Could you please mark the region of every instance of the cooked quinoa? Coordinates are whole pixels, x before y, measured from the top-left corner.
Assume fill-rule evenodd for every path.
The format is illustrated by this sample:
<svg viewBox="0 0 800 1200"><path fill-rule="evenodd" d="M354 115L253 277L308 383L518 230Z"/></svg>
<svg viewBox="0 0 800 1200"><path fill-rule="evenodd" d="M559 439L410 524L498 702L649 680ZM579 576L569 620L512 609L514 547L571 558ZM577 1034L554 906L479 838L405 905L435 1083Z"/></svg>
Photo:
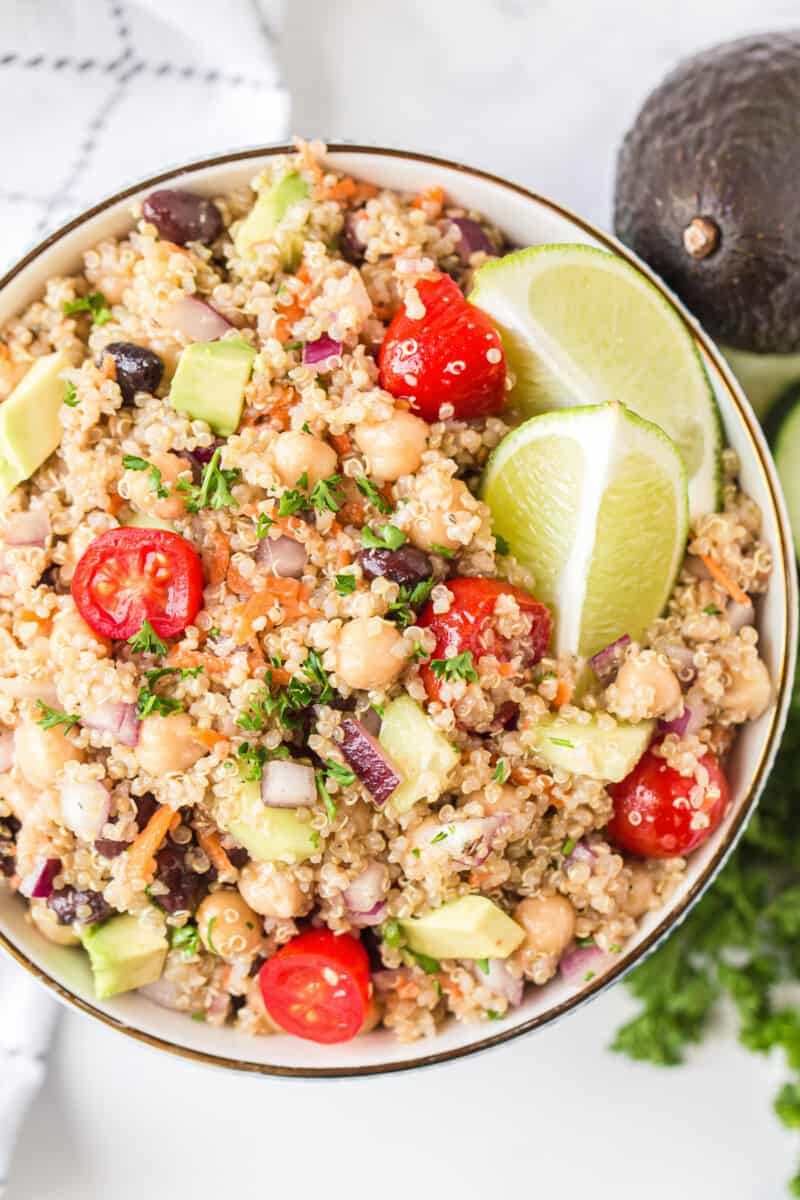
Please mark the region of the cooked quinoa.
<svg viewBox="0 0 800 1200"><path fill-rule="evenodd" d="M0 399L5 400L39 357L61 350L66 358L59 448L5 500L0 584L0 884L28 896L30 918L45 938L75 947L87 928L123 912L166 934L169 945L160 978L145 989L155 1002L254 1034L275 1033L257 980L261 965L306 928L358 935L371 954L371 995L364 1030L383 1024L404 1040L434 1034L445 1019L495 1020L584 950L592 960L579 982L609 968L646 913L664 904L683 877L685 858L634 858L606 838L613 800L605 783L552 768L531 750L531 732L546 713L601 725L611 738L617 723L695 715L690 731L666 733L652 751L687 779L698 830L709 776L701 760L709 750L724 760L739 724L760 714L771 698L750 602L766 589L771 566L758 508L738 487L736 454L725 450L723 508L695 521L669 607L640 641L622 645L608 677L585 688L586 665L572 658L530 660L531 615L508 589L493 616L505 653L478 655L468 671L445 673L433 698L424 675L437 641L419 613L448 614L453 577L499 578L535 594L536 580L495 542L488 509L476 496L481 469L514 420L508 412L465 422L444 409L429 423L379 385L378 351L393 315L425 316L418 283L442 271L466 291L474 268L504 248L503 233L435 188L416 198L342 178L321 165L322 146L299 143L295 156L273 159L249 189L214 198L213 239L177 245L137 207L128 233L85 251L82 271L49 280L44 295L1 331ZM142 518L164 522L199 552L204 573L201 606L183 632L171 639L111 640L85 623L70 593L76 566L98 536ZM376 730L381 712L403 694L417 702L456 753L444 790L422 772L418 801L403 812L373 796L341 750L347 721ZM171 380L198 327L184 303L189 296L211 307L200 314L255 351L240 420L227 438L169 403ZM408 949L400 924L466 894L485 896L519 923L525 939L507 958L485 962L427 958ZM289 811L310 830L314 850L302 860L256 861L234 835L243 785L289 762L305 767L315 798ZM307 195L290 205L272 236L242 253L236 237L256 198L289 173L301 176ZM400 550L416 550L425 586L416 606L409 587L365 568L370 542L389 523ZM154 389L126 387L118 344L150 350L164 366ZM170 820L152 855L133 850L166 806ZM749 600L736 605L705 564L710 558ZM352 885L373 887L369 913L353 907ZM462 221L482 230L481 250L464 249ZM38 899L30 896L49 861L51 879Z"/></svg>

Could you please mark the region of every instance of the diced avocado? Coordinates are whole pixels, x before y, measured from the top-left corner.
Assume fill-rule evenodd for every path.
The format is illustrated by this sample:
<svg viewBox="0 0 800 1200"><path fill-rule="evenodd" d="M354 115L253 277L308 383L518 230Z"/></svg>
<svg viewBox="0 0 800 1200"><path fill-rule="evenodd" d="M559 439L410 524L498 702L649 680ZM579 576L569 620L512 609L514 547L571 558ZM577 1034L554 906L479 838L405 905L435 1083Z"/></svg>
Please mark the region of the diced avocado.
<svg viewBox="0 0 800 1200"><path fill-rule="evenodd" d="M139 512L133 512L126 523L126 527L137 528L144 528L157 529L174 532L174 524L154 516Z"/></svg>
<svg viewBox="0 0 800 1200"><path fill-rule="evenodd" d="M486 958L506 958L521 944L525 936L523 929L494 903L484 896L468 895L446 903L420 917L404 919L399 922L405 936L408 947L413 951L436 959L449 958L481 959Z"/></svg>
<svg viewBox="0 0 800 1200"><path fill-rule="evenodd" d="M291 206L307 198L309 194L308 183L297 172L290 172L272 184L268 190L260 194L248 216L240 224L235 239L236 252L243 256L262 241L277 240L280 245L284 266L288 268L292 266L297 254L296 238L292 236L286 239L276 238L279 224Z"/></svg>
<svg viewBox="0 0 800 1200"><path fill-rule="evenodd" d="M309 823L300 819L293 809L268 808L262 803L259 783L242 784L239 814L227 827L232 836L245 848L254 860L261 862L277 861L296 863L308 858L319 849L319 834Z"/></svg>
<svg viewBox="0 0 800 1200"><path fill-rule="evenodd" d="M81 935L82 943L89 956L94 977L95 993L98 999L103 999L153 983L161 976L168 947L163 926L144 925L137 916L122 914L87 928Z"/></svg>
<svg viewBox="0 0 800 1200"><path fill-rule="evenodd" d="M385 709L381 726L379 741L403 776L403 782L392 794L389 801L395 811L401 813L407 812L419 799L435 800L445 789L449 775L459 760L459 754L442 732L438 730L419 705L406 694L391 702ZM435 784L434 795L428 788L432 777Z"/></svg>
<svg viewBox="0 0 800 1200"><path fill-rule="evenodd" d="M65 393L65 384L59 374L72 365L65 354L59 351L37 359L0 407L0 499L4 499L19 483L29 478L59 445L62 437L62 426L59 416Z"/></svg>
<svg viewBox="0 0 800 1200"><path fill-rule="evenodd" d="M231 338L206 343L194 342L182 351L171 386L169 398L174 409L187 413L191 418L205 421L218 436L227 437L236 431L241 416L245 388L249 380L256 350L241 338Z"/></svg>
<svg viewBox="0 0 800 1200"><path fill-rule="evenodd" d="M539 719L535 727L523 736L525 744L552 767L605 782L618 782L627 776L646 750L654 731L654 721L642 721L636 724L617 722L616 727L609 732L599 726L596 718L585 724L548 714Z"/></svg>

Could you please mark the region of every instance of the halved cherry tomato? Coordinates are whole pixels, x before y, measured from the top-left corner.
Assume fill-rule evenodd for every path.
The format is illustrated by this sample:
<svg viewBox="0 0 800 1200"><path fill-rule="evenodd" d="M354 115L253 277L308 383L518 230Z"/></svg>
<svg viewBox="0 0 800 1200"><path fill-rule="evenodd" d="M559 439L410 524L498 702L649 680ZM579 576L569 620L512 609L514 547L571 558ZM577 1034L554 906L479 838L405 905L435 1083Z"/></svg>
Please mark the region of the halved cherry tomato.
<svg viewBox="0 0 800 1200"><path fill-rule="evenodd" d="M728 804L729 791L726 777L715 756L709 752L699 761L708 773L709 781L698 808L692 804L690 794L697 784L695 776L683 776L650 750L645 753L631 773L622 781L608 788L614 802L614 813L607 827L608 838L623 850L647 858L668 858L687 854L702 844L719 824Z"/></svg>
<svg viewBox="0 0 800 1200"><path fill-rule="evenodd" d="M426 606L418 621L419 626L433 630L437 640L430 660L452 658L467 651L471 652L475 661L484 654L493 654L506 662L511 655L507 641L497 633L492 619L498 599L505 594L515 598L521 610L532 618L530 637L524 653L525 666L533 665L546 653L551 633L551 618L547 607L525 590L500 580L477 577L463 577L446 581L446 586L453 594L452 607L445 613L435 613L432 602ZM439 700L442 682L432 671L429 662L422 666L420 673L430 699Z"/></svg>
<svg viewBox="0 0 800 1200"><path fill-rule="evenodd" d="M370 995L370 970L367 952L357 938L347 934L336 935L329 928L303 932L283 946L263 964L259 976L262 996L270 1017L288 1033L320 1043L329 1044L347 1041L356 1035L364 1023Z"/></svg>
<svg viewBox="0 0 800 1200"><path fill-rule="evenodd" d="M171 637L182 631L193 619L201 606L203 585L202 567L198 554L186 539L172 532L155 529L123 527L110 530L97 537L89 546L77 564L72 583L72 594L80 614L95 632L114 639L128 639L140 630L143 620L147 619L160 637Z"/></svg>
<svg viewBox="0 0 800 1200"><path fill-rule="evenodd" d="M479 309L467 302L455 282L444 274L432 280L426 278L417 284L417 290L426 312L421 318L410 318L403 306L388 327L379 355L381 386L395 396L410 398L413 409L428 421L437 421L442 404L453 405L455 418L466 420L501 412L505 401L506 364L501 339L487 316Z"/></svg>

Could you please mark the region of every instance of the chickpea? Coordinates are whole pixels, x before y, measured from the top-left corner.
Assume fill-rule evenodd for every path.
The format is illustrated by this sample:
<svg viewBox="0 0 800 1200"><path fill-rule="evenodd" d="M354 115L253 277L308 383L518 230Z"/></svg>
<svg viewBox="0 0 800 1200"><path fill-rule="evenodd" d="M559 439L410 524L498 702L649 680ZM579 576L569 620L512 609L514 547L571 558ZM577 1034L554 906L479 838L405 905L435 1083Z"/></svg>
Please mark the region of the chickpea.
<svg viewBox="0 0 800 1200"><path fill-rule="evenodd" d="M0 776L0 796L10 807L13 815L22 822L32 810L38 801L39 797L38 791L24 779L20 777L20 772L8 772Z"/></svg>
<svg viewBox="0 0 800 1200"><path fill-rule="evenodd" d="M256 914L237 891L231 888L225 888L208 895L198 907L196 918L199 935L206 949L224 959L229 960L253 953L261 940L261 923Z"/></svg>
<svg viewBox="0 0 800 1200"><path fill-rule="evenodd" d="M128 499L134 508L150 516L169 521L177 519L185 514L184 495L175 489L178 480L183 477L191 481L191 469L185 460L170 452L154 452L147 461L161 473L160 486L169 490L169 496L159 497L158 493L159 485L152 486L156 478L150 470L126 470L124 477Z"/></svg>
<svg viewBox="0 0 800 1200"><path fill-rule="evenodd" d="M295 487L299 479L305 474L310 488L321 480L335 473L338 461L336 453L331 446L316 436L300 431L290 431L279 434L274 444L274 459L276 468L283 484L288 487Z"/></svg>
<svg viewBox="0 0 800 1200"><path fill-rule="evenodd" d="M631 877L628 895L625 906L627 913L632 917L637 919L649 911L654 895L652 878L646 867L640 863L628 864Z"/></svg>
<svg viewBox="0 0 800 1200"><path fill-rule="evenodd" d="M681 700L681 687L676 675L655 651L641 651L637 656L628 658L622 665L615 681L606 691L610 709L625 719L638 720L659 717L678 707Z"/></svg>
<svg viewBox="0 0 800 1200"><path fill-rule="evenodd" d="M262 916L280 919L289 919L303 915L309 911L312 903L311 899L302 889L292 871L277 864L265 862L248 862L240 871L238 882L239 890L249 906Z"/></svg>
<svg viewBox="0 0 800 1200"><path fill-rule="evenodd" d="M419 467L427 444L429 428L425 420L399 409L387 420L370 424L364 423L357 426L354 431L354 438L358 447L366 457L370 475L385 481L394 481L405 475L413 474Z"/></svg>
<svg viewBox="0 0 800 1200"><path fill-rule="evenodd" d="M83 751L71 742L60 727L45 729L32 720L25 720L15 731L15 762L27 782L35 787L45 788L55 783L66 762L83 760Z"/></svg>
<svg viewBox="0 0 800 1200"><path fill-rule="evenodd" d="M462 543L453 537L454 523L451 516L475 515L473 497L464 483L456 479L451 479L433 507L427 507L424 512L414 516L410 525L409 535L412 543L423 550L432 550L438 545L450 549L463 549Z"/></svg>
<svg viewBox="0 0 800 1200"><path fill-rule="evenodd" d="M66 924L61 924L45 900L32 900L29 910L31 918L38 931L49 941L59 946L72 946L80 943L80 939L74 930L72 925Z"/></svg>
<svg viewBox="0 0 800 1200"><path fill-rule="evenodd" d="M192 722L186 713L168 716L152 715L145 718L141 724L138 743L135 753L141 768L154 776L161 776L169 773L186 770L207 753L207 749L196 739Z"/></svg>
<svg viewBox="0 0 800 1200"><path fill-rule="evenodd" d="M80 648L87 647L98 658L110 656L111 650L111 640L96 633L83 619L72 602L68 607L62 609L54 616L50 638L50 644L54 661L58 663L63 658L65 653L72 654L76 646Z"/></svg>
<svg viewBox="0 0 800 1200"><path fill-rule="evenodd" d="M525 930L526 940L522 948L539 955L560 956L573 939L575 929L576 915L572 904L567 898L559 894L527 898L519 903L513 917Z"/></svg>
<svg viewBox="0 0 800 1200"><path fill-rule="evenodd" d="M743 714L745 719L750 720L757 718L765 711L770 702L772 691L771 681L765 664L761 659L754 655L737 668L729 668L730 681L719 703L728 711Z"/></svg>
<svg viewBox="0 0 800 1200"><path fill-rule="evenodd" d="M377 617L369 618L356 618L346 623L341 630L337 650L337 673L346 685L355 689L372 690L384 688L393 682L403 670L409 652L409 648L394 624Z"/></svg>

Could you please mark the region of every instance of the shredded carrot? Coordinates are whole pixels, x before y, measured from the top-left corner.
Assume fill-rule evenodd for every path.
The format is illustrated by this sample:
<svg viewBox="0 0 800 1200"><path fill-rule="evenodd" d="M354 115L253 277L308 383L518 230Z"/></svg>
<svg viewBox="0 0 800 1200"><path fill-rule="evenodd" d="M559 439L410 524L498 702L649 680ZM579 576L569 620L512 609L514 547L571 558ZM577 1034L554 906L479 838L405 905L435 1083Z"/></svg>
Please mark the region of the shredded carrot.
<svg viewBox="0 0 800 1200"><path fill-rule="evenodd" d="M337 553L336 566L338 571L349 565L352 562L352 558L348 550L344 547L340 547Z"/></svg>
<svg viewBox="0 0 800 1200"><path fill-rule="evenodd" d="M117 493L111 493L108 497L106 507L106 511L112 516L116 516L123 506L125 502L121 496Z"/></svg>
<svg viewBox="0 0 800 1200"><path fill-rule="evenodd" d="M421 990L419 984L414 979L407 979L399 982L396 989L398 996L402 999L416 999L419 995Z"/></svg>
<svg viewBox="0 0 800 1200"><path fill-rule="evenodd" d="M356 194L357 186L355 181L350 177L345 176L331 184L327 185L321 192L321 198L328 200L344 200L352 197Z"/></svg>
<svg viewBox="0 0 800 1200"><path fill-rule="evenodd" d="M412 202L413 207L424 211L428 217L434 218L440 216L443 205L445 196L444 189L437 184L423 190L416 196Z"/></svg>
<svg viewBox="0 0 800 1200"><path fill-rule="evenodd" d="M240 596L250 596L254 591L256 584L260 582L260 576L257 574L251 579L243 575L237 566L234 560L231 560L227 569L226 580L227 586L231 591Z"/></svg>
<svg viewBox="0 0 800 1200"><path fill-rule="evenodd" d="M226 536L218 529L214 529L208 536L207 543L203 546L202 559L206 583L212 586L218 585L225 579L231 557L230 544Z"/></svg>
<svg viewBox="0 0 800 1200"><path fill-rule="evenodd" d="M242 607L237 637L241 641L250 641L253 636L253 622L260 617L268 617L277 599L284 611L284 619L294 620L301 616L315 616L320 615L308 604L309 590L297 580L281 578L268 578L263 580L260 590L252 595Z"/></svg>
<svg viewBox="0 0 800 1200"><path fill-rule="evenodd" d="M176 817L180 822L180 815L168 805L162 805L152 815L142 831L135 838L127 852L127 868L131 877L149 879L154 875L156 868L155 856L171 828Z"/></svg>
<svg viewBox="0 0 800 1200"><path fill-rule="evenodd" d="M354 203L359 204L366 202L367 200L375 197L379 194L379 190L374 184L359 180L355 182L355 190L353 196Z"/></svg>
<svg viewBox="0 0 800 1200"><path fill-rule="evenodd" d="M702 560L713 578L738 605L746 605L750 603L749 598L742 588L731 577L720 564L709 555L700 555Z"/></svg>
<svg viewBox="0 0 800 1200"><path fill-rule="evenodd" d="M572 686L568 680L559 676L554 701L555 708L560 708L568 703L572 696Z"/></svg>
<svg viewBox="0 0 800 1200"><path fill-rule="evenodd" d="M222 875L232 874L234 869L227 854L221 844L219 837L215 832L198 832L197 836L199 844L218 873Z"/></svg>
<svg viewBox="0 0 800 1200"><path fill-rule="evenodd" d="M329 435L329 441L339 457L343 458L352 454L353 450L353 444L351 439L347 433L341 434L333 434Z"/></svg>
<svg viewBox="0 0 800 1200"><path fill-rule="evenodd" d="M192 736L194 740L200 743L216 754L221 757L226 757L230 750L230 743L228 738L224 735L213 730L196 727L192 730Z"/></svg>
<svg viewBox="0 0 800 1200"><path fill-rule="evenodd" d="M190 649L178 642L170 651L166 660L168 666L186 669L195 669L201 666L207 675L223 674L227 670L228 664L224 659L210 652Z"/></svg>
<svg viewBox="0 0 800 1200"><path fill-rule="evenodd" d="M514 668L511 663L503 662L498 662L497 667L498 674L504 678L508 678L514 674Z"/></svg>
<svg viewBox="0 0 800 1200"><path fill-rule="evenodd" d="M284 517L275 517L273 523L285 535L302 540L301 536L307 536L309 531L308 524L292 514Z"/></svg>

